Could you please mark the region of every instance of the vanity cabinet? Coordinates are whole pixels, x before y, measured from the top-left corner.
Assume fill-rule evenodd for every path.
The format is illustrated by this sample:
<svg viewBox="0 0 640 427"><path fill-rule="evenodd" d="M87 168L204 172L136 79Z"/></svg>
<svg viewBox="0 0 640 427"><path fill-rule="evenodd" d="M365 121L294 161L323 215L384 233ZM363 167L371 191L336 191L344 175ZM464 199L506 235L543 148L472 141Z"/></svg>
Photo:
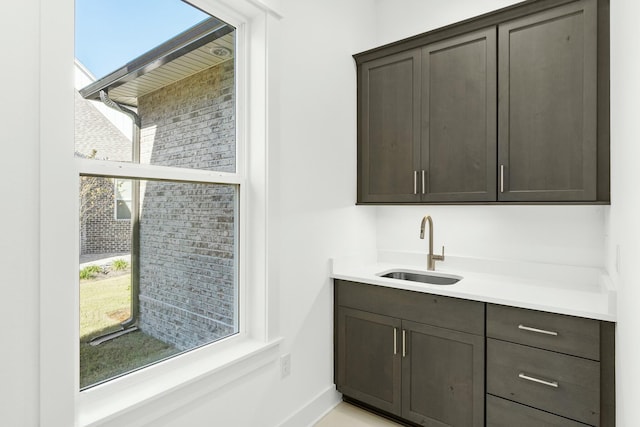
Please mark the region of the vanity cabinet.
<svg viewBox="0 0 640 427"><path fill-rule="evenodd" d="M358 71L358 203L398 203L607 202L609 198L609 141L608 0L532 0L485 15L355 55Z"/></svg>
<svg viewBox="0 0 640 427"><path fill-rule="evenodd" d="M351 282L335 280L335 381L338 389L345 397L415 424L427 426L484 426L484 304L476 302Z"/></svg>

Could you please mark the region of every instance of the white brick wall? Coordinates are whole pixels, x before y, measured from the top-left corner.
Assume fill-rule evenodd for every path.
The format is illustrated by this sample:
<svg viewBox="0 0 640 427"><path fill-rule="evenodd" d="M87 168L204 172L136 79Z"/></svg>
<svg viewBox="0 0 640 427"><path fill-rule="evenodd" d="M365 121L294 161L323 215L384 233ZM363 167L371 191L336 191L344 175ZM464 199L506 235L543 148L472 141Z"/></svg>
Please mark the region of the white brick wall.
<svg viewBox="0 0 640 427"><path fill-rule="evenodd" d="M235 289L234 230L235 190L233 186L161 182L145 182L141 188L142 207L140 225L140 326L143 331L184 350L216 340L234 332ZM171 85L139 99L139 111L142 120L141 143L141 162L146 163L222 171L235 171L235 136L234 65L232 60Z"/></svg>

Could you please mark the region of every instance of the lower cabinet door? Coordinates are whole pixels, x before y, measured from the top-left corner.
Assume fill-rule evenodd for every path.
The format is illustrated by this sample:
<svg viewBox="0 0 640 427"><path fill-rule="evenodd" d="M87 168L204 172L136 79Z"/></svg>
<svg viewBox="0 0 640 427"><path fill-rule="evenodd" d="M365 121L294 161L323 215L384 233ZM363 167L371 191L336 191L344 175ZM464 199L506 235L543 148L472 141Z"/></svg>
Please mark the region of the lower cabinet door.
<svg viewBox="0 0 640 427"><path fill-rule="evenodd" d="M401 395L400 372L401 367L400 348L401 321L398 319L344 307L338 307L337 319L337 373L336 378L338 390L345 395L395 415L400 415L401 405L400 401Z"/></svg>
<svg viewBox="0 0 640 427"><path fill-rule="evenodd" d="M408 321L403 321L402 362L402 417L423 426L436 427L452 426L479 427L484 426L484 337Z"/></svg>
<svg viewBox="0 0 640 427"><path fill-rule="evenodd" d="M487 406L487 422L486 427L538 427L542 426L549 427L589 427L588 425L577 422L536 409L497 397L488 394L486 398Z"/></svg>

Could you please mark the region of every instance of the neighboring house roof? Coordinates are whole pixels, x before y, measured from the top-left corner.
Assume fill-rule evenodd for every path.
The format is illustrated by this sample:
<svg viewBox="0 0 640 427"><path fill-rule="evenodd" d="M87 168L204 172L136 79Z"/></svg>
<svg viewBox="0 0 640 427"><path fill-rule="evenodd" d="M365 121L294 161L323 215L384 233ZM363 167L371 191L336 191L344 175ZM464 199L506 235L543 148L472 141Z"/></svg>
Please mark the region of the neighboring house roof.
<svg viewBox="0 0 640 427"><path fill-rule="evenodd" d="M215 18L209 18L194 26L128 63L119 69L81 89L80 94L87 99L98 100L100 91L105 90L111 99L120 104L136 107L138 97L142 96L213 66L233 58L234 52L234 27Z"/></svg>
<svg viewBox="0 0 640 427"><path fill-rule="evenodd" d="M93 150L96 150L95 158L100 159L118 161L131 161L132 157L132 150L131 141L117 128L89 101L81 97L79 93L75 91L75 151L83 157L87 157L92 155Z"/></svg>

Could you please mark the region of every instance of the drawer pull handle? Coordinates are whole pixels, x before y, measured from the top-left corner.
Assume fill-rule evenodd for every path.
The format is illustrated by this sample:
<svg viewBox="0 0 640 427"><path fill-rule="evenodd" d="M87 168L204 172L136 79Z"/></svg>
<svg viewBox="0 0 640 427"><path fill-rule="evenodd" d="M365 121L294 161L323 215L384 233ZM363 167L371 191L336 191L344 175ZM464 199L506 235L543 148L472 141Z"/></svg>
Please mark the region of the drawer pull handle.
<svg viewBox="0 0 640 427"><path fill-rule="evenodd" d="M544 330L530 327L521 324L517 326L519 329L537 333L555 336L559 335L558 334L557 332Z"/></svg>
<svg viewBox="0 0 640 427"><path fill-rule="evenodd" d="M554 381L547 381L532 377L525 374L521 372L518 376L522 379L549 386L549 387L558 388L558 382Z"/></svg>

